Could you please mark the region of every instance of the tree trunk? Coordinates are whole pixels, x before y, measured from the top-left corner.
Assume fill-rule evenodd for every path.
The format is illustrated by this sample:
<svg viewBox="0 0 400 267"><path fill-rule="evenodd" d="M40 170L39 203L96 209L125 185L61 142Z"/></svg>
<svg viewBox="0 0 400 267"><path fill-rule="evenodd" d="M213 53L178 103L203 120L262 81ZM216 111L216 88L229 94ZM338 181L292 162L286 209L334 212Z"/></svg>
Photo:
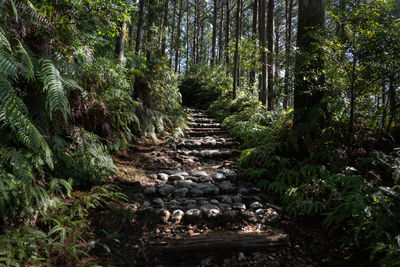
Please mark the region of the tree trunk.
<svg viewBox="0 0 400 267"><path fill-rule="evenodd" d="M175 72L178 72L179 68L178 69L179 63L179 56L181 41L181 28L182 12L182 8L183 0L180 0L179 5L178 21L177 30L176 48L175 53Z"/></svg>
<svg viewBox="0 0 400 267"><path fill-rule="evenodd" d="M280 66L278 62L278 58L280 51L279 43L280 41L280 22L277 18L277 15L275 18L275 37L274 62L274 85L278 84L278 82L280 79ZM275 106L278 106L279 101L279 97L276 96L276 92L275 95L274 100ZM279 88L279 86L278 86L274 88Z"/></svg>
<svg viewBox="0 0 400 267"><path fill-rule="evenodd" d="M119 61L122 63L124 62L125 41L126 29L126 21L124 20L122 20L120 24L120 33L117 38L115 50L116 55Z"/></svg>
<svg viewBox="0 0 400 267"><path fill-rule="evenodd" d="M259 30L260 46L260 50L261 58L260 56L261 64L261 75L259 79L259 101L261 101L262 105L266 106L266 78L267 74L266 61L266 42L265 21L265 0L259 0Z"/></svg>
<svg viewBox="0 0 400 267"><path fill-rule="evenodd" d="M189 50L190 46L189 31L190 30L189 23L190 25L189 18L189 10L190 12L189 5L189 1L186 1L186 35L186 69L185 71L187 72L189 68Z"/></svg>
<svg viewBox="0 0 400 267"><path fill-rule="evenodd" d="M240 35L241 15L241 11L242 1L238 0L237 3L236 25L235 40L235 48L234 59L233 80L233 99L236 99L237 95L237 90L239 75L239 49Z"/></svg>
<svg viewBox="0 0 400 267"><path fill-rule="evenodd" d="M162 34L161 51L162 55L165 56L166 56L166 45L167 41L166 41L168 34L168 28L169 30L168 20L169 4L169 0L164 0L164 10L163 25L162 30L163 30ZM165 32L164 30L165 28Z"/></svg>
<svg viewBox="0 0 400 267"><path fill-rule="evenodd" d="M212 50L211 65L213 65L215 64L216 54L216 48L217 30L217 20L218 4L218 0L214 0L214 6L213 17L213 21L212 44Z"/></svg>
<svg viewBox="0 0 400 267"><path fill-rule="evenodd" d="M323 52L318 43L317 39L312 36L315 29L324 27L324 0L315 0L311 1L303 0L299 2L298 28L297 35L297 45L299 48L299 52L296 57L295 72L294 105L294 125L299 125L309 123L311 114L313 109L320 105L323 95L322 87L324 83L324 79L322 73L324 63L322 57Z"/></svg>
<svg viewBox="0 0 400 267"><path fill-rule="evenodd" d="M396 108L396 89L394 83L393 77L390 77L389 80L389 115L389 122L387 127L387 131L389 132L393 121L395 118L397 106Z"/></svg>
<svg viewBox="0 0 400 267"><path fill-rule="evenodd" d="M227 67L229 74L229 63L230 65L229 50L230 32L230 9L229 0L226 0L226 25L225 32L226 36L225 37L225 63Z"/></svg>
<svg viewBox="0 0 400 267"><path fill-rule="evenodd" d="M176 18L177 0L173 0L173 7L172 24L171 34L170 45L170 65L169 63L171 70L173 66L174 49L175 43L175 22Z"/></svg>
<svg viewBox="0 0 400 267"><path fill-rule="evenodd" d="M129 29L129 48L132 48L134 41L134 12L132 12L131 15L131 21ZM136 0L134 0L133 3L134 6L136 4Z"/></svg>
<svg viewBox="0 0 400 267"><path fill-rule="evenodd" d="M223 35L224 13L224 0L220 0L221 5L220 10L220 17L219 34L218 41L219 47L218 52L219 50L218 56L218 60L219 64L222 64L223 52Z"/></svg>
<svg viewBox="0 0 400 267"><path fill-rule="evenodd" d="M146 9L145 0L139 0L139 15L137 31L136 47L136 51L138 55L141 55L142 51L143 42L144 28L144 19L146 11Z"/></svg>
<svg viewBox="0 0 400 267"><path fill-rule="evenodd" d="M273 24L274 18L273 20L274 6L274 0L269 0L268 3L267 27L267 34L268 50L267 54L268 66L267 65L268 71L268 110L273 110L274 108L274 90L273 69L273 50L274 46L273 39Z"/></svg>
<svg viewBox="0 0 400 267"><path fill-rule="evenodd" d="M253 42L256 40L257 32L257 24L258 4L258 0L253 0L253 4L252 25L252 40ZM255 83L256 72L254 68L254 67L250 70L249 79L250 88L251 87L253 87ZM254 66L255 64L256 63L254 60Z"/></svg>
<svg viewBox="0 0 400 267"><path fill-rule="evenodd" d="M290 78L289 80L290 71L291 63L290 65L291 51L292 27L292 16L293 4L293 0L285 0L286 25L285 38L285 67L284 88L284 93L283 108L288 110L290 99L289 89L290 85Z"/></svg>

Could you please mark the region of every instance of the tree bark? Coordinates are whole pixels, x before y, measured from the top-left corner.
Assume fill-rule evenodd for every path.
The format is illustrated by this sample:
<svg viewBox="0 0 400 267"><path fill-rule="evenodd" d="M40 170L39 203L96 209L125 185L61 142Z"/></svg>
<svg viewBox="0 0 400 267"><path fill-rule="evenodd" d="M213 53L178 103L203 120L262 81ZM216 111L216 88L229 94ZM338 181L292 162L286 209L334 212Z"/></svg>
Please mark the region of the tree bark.
<svg viewBox="0 0 400 267"><path fill-rule="evenodd" d="M168 22L169 4L169 0L164 0L164 12L162 32L162 33L161 52L163 56L166 56L166 47L168 32L169 27ZM165 28L165 32L164 30Z"/></svg>
<svg viewBox="0 0 400 267"><path fill-rule="evenodd" d="M229 74L229 63L230 65L229 50L230 32L230 9L229 0L226 0L226 19L225 38L225 65L227 66L228 72Z"/></svg>
<svg viewBox="0 0 400 267"><path fill-rule="evenodd" d="M221 5L220 10L220 20L219 33L218 42L219 46L218 53L218 61L220 65L222 63L223 51L223 33L224 15L224 0L220 0Z"/></svg>
<svg viewBox="0 0 400 267"><path fill-rule="evenodd" d="M116 42L116 46L115 51L117 57L120 62L123 63L125 56L124 58L125 44L126 26L126 21L124 20L122 20L120 24L120 33L117 38Z"/></svg>
<svg viewBox="0 0 400 267"><path fill-rule="evenodd" d="M266 34L265 29L266 31L265 24L265 0L259 0L259 27L260 49L260 55L261 55L260 59L261 63L261 74L259 80L259 101L261 101L262 105L266 107L266 87L267 89L266 80L267 73L266 62Z"/></svg>
<svg viewBox="0 0 400 267"><path fill-rule="evenodd" d="M132 12L131 15L131 20L129 30L129 48L132 48L134 41L134 12ZM133 3L134 6L136 4L136 0L134 0Z"/></svg>
<svg viewBox="0 0 400 267"><path fill-rule="evenodd" d="M252 25L252 40L253 42L256 40L257 32L257 21L258 15L257 17L258 11L258 0L253 0L253 4ZM253 87L255 83L256 72L254 68L254 67L250 70L249 77L249 81L250 87ZM256 61L255 59L254 64L255 65Z"/></svg>
<svg viewBox="0 0 400 267"><path fill-rule="evenodd" d="M218 4L218 0L214 0L213 20L213 24L212 41L212 50L211 65L213 65L215 64L216 54L216 48L217 30L217 20Z"/></svg>
<svg viewBox="0 0 400 267"><path fill-rule="evenodd" d="M141 55L142 51L143 42L144 30L144 19L146 11L146 9L145 0L139 0L139 15L137 32L136 47L136 51L138 55Z"/></svg>
<svg viewBox="0 0 400 267"><path fill-rule="evenodd" d="M181 41L181 28L182 12L182 8L183 0L180 0L179 5L178 21L177 28L177 34L175 56L175 72L178 72L179 68L178 69L179 63L179 57Z"/></svg>
<svg viewBox="0 0 400 267"><path fill-rule="evenodd" d="M239 53L240 33L241 17L242 1L238 0L237 3L236 23L235 42L234 64L233 75L233 99L236 99L237 95L237 89L239 77Z"/></svg>
<svg viewBox="0 0 400 267"><path fill-rule="evenodd" d="M290 63L291 55L291 50L292 28L292 16L293 4L293 0L285 0L286 25L285 36L285 66L284 87L284 94L283 107L284 109L288 109L290 102L290 95L289 93L290 81L289 77L290 73L291 61Z"/></svg>
<svg viewBox="0 0 400 267"><path fill-rule="evenodd" d="M277 85L280 78L280 66L278 62L278 58L280 51L279 43L280 41L280 19L279 21L276 15L275 17L275 28L274 26L275 32L275 37L274 60L274 85ZM274 100L275 106L277 106L279 102L279 97L277 97L276 93L275 93ZM275 92L276 91L276 88L280 88L279 87L275 87Z"/></svg>
<svg viewBox="0 0 400 267"><path fill-rule="evenodd" d="M274 19L273 20L274 6L274 0L269 0L268 2L267 27L267 37L268 49L267 56L268 66L267 64L268 74L268 110L273 110L274 108L274 90L273 69L273 64L274 66L273 57L274 44L273 41L273 27L274 27L273 23Z"/></svg>
<svg viewBox="0 0 400 267"><path fill-rule="evenodd" d="M172 24L171 34L170 45L170 67L172 70L173 64L174 51L175 41L175 22L176 18L177 0L173 0L173 7Z"/></svg>
<svg viewBox="0 0 400 267"><path fill-rule="evenodd" d="M311 111L315 108L320 105L323 95L322 87L324 83L324 78L322 74L323 67L322 50L317 39L312 36L316 29L324 27L324 0L299 0L299 7L297 41L299 52L296 57L295 72L294 105L294 125L297 126L302 124L309 123L310 119Z"/></svg>

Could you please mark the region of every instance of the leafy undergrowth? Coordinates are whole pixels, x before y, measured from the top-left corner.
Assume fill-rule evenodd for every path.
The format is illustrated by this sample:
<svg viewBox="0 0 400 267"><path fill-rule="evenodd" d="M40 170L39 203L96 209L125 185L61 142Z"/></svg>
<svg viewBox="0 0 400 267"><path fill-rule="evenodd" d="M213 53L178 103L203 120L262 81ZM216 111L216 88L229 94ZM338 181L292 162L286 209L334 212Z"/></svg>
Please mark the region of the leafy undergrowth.
<svg viewBox="0 0 400 267"><path fill-rule="evenodd" d="M305 219L310 218L314 221L320 221L320 225L333 237L341 242L343 250L352 251L349 261L357 259L357 253L367 252L369 257L362 259L383 266L398 266L400 261L400 149L396 149L397 143L387 132L371 129L364 125L357 125L351 144L346 133L346 123L341 121L332 122L331 126L323 128L317 139L309 129L292 126L292 110L267 111L252 95L248 94L232 102L229 96L222 96L211 104L208 110L211 114L222 120L224 127L242 142L240 159L241 177L252 181L269 192L275 193L280 199L289 215Z"/></svg>

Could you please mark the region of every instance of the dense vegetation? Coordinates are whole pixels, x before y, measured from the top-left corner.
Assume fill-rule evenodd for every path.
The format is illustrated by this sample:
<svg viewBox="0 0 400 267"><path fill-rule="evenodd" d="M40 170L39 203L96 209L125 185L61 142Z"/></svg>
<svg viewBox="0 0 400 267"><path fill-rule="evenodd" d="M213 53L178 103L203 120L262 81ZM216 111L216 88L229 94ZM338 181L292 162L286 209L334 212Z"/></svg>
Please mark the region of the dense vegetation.
<svg viewBox="0 0 400 267"><path fill-rule="evenodd" d="M242 142L240 159L241 177L250 180L279 198L293 217L312 218L326 228L329 236L341 239L343 247L355 253L360 249L369 253L371 261L390 266L400 264L400 130L399 126L400 50L400 2L393 0L333 0L327 1L229 0L142 0L138 1L74 0L47 1L27 0L0 0L0 265L74 265L87 258L93 249L106 246L98 242L88 220L92 211L103 208L113 201L126 198L109 180L116 173L111 153L129 147L140 139L153 138L168 133L178 136L186 120L181 104L203 108L222 121L226 128Z"/></svg>

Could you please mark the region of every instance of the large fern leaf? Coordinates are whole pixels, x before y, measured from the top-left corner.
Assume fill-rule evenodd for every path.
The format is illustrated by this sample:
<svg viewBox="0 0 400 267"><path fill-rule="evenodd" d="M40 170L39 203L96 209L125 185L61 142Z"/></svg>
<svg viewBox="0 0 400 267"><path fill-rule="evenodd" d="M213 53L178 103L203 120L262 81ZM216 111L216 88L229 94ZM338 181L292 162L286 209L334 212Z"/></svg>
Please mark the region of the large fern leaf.
<svg viewBox="0 0 400 267"><path fill-rule="evenodd" d="M9 82L4 76L0 75L0 120L7 124L15 133L19 141L21 142L27 147L33 151L38 151L42 152L48 165L52 168L53 166L52 157L52 153L47 143L39 132L26 115L27 108L20 98L16 94Z"/></svg>
<svg viewBox="0 0 400 267"><path fill-rule="evenodd" d="M52 119L52 112L60 111L63 116L66 122L69 111L69 105L67 96L63 86L63 80L58 70L50 60L42 59L42 65L41 78L44 84L43 90L47 93L46 101L46 105L49 112L50 119Z"/></svg>

